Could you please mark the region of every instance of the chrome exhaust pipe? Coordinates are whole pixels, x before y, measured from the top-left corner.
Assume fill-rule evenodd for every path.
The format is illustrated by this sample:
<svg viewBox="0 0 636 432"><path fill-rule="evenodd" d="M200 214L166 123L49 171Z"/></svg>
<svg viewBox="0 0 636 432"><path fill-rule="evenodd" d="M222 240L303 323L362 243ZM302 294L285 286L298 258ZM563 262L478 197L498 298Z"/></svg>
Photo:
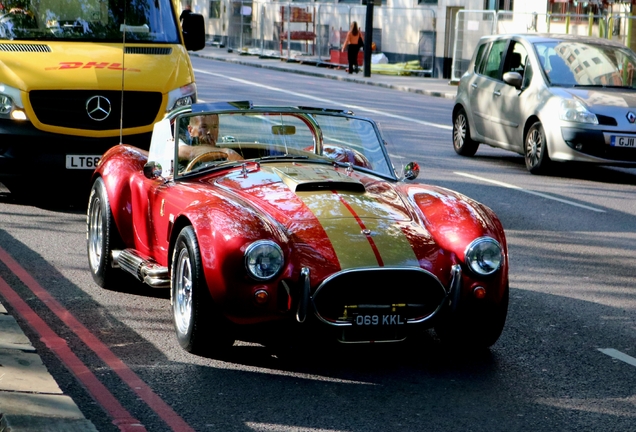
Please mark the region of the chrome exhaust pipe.
<svg viewBox="0 0 636 432"><path fill-rule="evenodd" d="M152 259L144 256L134 249L127 249L119 251L112 251L112 267L119 268L133 275L138 280L145 283L151 287L156 288L166 288L170 286L169 272L167 267L160 266Z"/></svg>

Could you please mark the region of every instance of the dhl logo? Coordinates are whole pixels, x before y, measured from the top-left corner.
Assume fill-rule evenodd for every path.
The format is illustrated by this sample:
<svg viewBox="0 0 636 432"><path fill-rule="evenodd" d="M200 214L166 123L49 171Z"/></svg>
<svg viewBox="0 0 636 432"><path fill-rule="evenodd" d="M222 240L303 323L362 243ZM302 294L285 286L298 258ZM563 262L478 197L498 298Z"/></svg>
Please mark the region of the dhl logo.
<svg viewBox="0 0 636 432"><path fill-rule="evenodd" d="M122 70L130 72L141 72L140 69L122 67L122 63L96 62L60 62L58 66L48 67L44 70L56 70L79 69L97 69Z"/></svg>

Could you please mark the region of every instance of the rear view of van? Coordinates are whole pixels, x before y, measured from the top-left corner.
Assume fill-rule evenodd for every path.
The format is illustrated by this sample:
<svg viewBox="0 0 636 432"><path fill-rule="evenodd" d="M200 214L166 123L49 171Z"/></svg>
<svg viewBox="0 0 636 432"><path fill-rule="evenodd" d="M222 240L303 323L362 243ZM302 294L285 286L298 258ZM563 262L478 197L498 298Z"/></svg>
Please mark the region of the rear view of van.
<svg viewBox="0 0 636 432"><path fill-rule="evenodd" d="M88 179L101 155L109 148L121 142L148 149L153 124L162 118L167 111L196 101L196 84L187 49L200 49L205 45L203 31L185 45L178 18L177 3L170 0L0 0L0 181L13 191L35 182L75 182L79 179Z"/></svg>

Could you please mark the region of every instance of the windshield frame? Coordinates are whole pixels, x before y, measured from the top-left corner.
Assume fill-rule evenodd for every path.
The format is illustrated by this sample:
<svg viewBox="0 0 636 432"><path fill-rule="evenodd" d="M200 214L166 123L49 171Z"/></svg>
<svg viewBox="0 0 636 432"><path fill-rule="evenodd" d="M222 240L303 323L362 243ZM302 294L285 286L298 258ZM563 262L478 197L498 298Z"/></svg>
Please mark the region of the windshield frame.
<svg viewBox="0 0 636 432"><path fill-rule="evenodd" d="M184 173L179 171L179 162L174 163L174 179L186 179L221 170L243 165L290 162L325 164L365 172L387 180L398 181L397 175L384 143L380 130L375 122L370 119L356 116L351 112L336 110L313 109L289 107L251 107L247 109L238 109L234 107L230 109L205 109L205 104L198 104L204 107L196 107L191 111L186 112L182 111L173 118L172 133L175 140L173 161L179 160L179 137L183 130L179 131L183 126L184 119L196 115L249 115L253 116L279 114L301 118L313 132L313 149L308 154L295 157L284 155L277 157L261 157L244 159L239 161L220 161L202 170L195 170ZM315 117L323 119L327 118L352 120L365 123L377 141L377 149L381 154L376 160L383 164L382 170L369 168L352 163L339 161L325 154L325 147L323 129Z"/></svg>

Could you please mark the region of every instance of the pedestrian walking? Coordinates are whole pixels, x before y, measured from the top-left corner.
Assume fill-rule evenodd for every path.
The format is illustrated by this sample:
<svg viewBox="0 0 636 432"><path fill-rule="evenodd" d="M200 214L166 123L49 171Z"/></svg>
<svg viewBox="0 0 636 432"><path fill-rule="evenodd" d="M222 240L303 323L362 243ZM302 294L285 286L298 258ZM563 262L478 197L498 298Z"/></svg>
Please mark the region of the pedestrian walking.
<svg viewBox="0 0 636 432"><path fill-rule="evenodd" d="M359 72L359 68L357 59L359 51L364 45L361 32L359 30L357 22L353 21L351 24L349 32L348 32L344 43L342 48L342 52L348 49L348 61L349 65L348 72L350 74Z"/></svg>

